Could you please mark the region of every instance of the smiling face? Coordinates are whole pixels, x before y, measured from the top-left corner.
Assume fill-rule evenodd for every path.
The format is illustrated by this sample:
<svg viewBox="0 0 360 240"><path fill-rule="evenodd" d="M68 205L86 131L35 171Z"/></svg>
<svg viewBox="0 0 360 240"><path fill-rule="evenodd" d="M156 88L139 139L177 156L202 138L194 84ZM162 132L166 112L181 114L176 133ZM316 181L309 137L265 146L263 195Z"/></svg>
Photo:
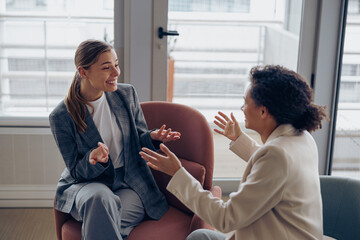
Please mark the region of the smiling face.
<svg viewBox="0 0 360 240"><path fill-rule="evenodd" d="M82 77L80 93L86 99L90 101L94 101L102 96L103 92L112 92L117 90L117 79L120 74L120 71L116 54L114 50L110 50L100 54L98 60L87 69L79 67L79 72Z"/></svg>
<svg viewBox="0 0 360 240"><path fill-rule="evenodd" d="M262 107L256 105L255 101L250 97L251 86L247 88L244 99L244 104L241 108L241 109L244 113L245 119L245 126L246 128L254 130L258 132L261 127L262 123L261 122L262 111L263 111Z"/></svg>

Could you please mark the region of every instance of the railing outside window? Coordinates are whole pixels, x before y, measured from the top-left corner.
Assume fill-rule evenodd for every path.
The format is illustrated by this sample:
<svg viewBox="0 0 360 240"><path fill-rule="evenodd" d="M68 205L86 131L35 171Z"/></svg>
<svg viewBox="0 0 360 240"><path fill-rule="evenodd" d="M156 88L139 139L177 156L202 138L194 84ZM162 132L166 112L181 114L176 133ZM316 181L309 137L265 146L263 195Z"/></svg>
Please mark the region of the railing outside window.
<svg viewBox="0 0 360 240"><path fill-rule="evenodd" d="M92 1L93 5L81 6L81 1L45 1L39 5L39 1L6 1L6 5L0 9L0 124L5 125L17 124L16 117L35 119L42 117L47 117L49 113L66 95L75 71L74 60L75 49L81 41L89 38L105 40L110 42L114 40L113 6L112 1ZM39 125L31 121L27 124ZM82 15L83 11L89 15ZM28 125L23 121L22 125Z"/></svg>

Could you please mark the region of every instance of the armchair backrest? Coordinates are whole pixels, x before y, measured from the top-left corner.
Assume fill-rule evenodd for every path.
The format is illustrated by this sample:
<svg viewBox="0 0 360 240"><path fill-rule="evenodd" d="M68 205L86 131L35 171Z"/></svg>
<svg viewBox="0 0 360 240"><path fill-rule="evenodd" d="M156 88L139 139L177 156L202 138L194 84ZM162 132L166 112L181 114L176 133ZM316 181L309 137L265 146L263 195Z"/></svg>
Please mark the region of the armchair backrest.
<svg viewBox="0 0 360 240"><path fill-rule="evenodd" d="M214 163L213 135L209 125L205 117L197 110L191 107L184 105L175 103L155 101L147 102L140 103L149 129L154 129L159 128L166 123L166 127L181 133L181 139L173 142L166 143L166 146L180 158L194 162L195 162L201 165L205 168L205 177L203 187L208 190L212 187L212 183Z"/></svg>

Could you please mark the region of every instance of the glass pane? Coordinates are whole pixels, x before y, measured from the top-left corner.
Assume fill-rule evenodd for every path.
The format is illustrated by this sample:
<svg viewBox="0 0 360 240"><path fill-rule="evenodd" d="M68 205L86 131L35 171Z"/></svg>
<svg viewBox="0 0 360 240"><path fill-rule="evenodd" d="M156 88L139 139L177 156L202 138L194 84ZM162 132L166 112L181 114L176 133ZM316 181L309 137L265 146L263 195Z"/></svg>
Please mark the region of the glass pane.
<svg viewBox="0 0 360 240"><path fill-rule="evenodd" d="M212 128L214 128L213 120L219 109L229 115L232 111L243 128L243 115L240 109L243 103L243 95L248 82L249 70L256 65L273 64L279 64L296 71L301 17L302 1L288 0L199 0L169 0L168 29L179 31L180 37L168 37L168 101L184 104L194 107L204 114ZM246 163L240 160L228 148L229 140L224 137L214 133L215 145L215 177L241 177ZM258 140L258 135L252 131L244 130Z"/></svg>
<svg viewBox="0 0 360 240"><path fill-rule="evenodd" d="M75 71L73 59L76 47L81 41L91 38L105 40L112 43L114 38L113 28L113 0L93 0L90 5L86 0L69 1L65 0L54 1L40 0L13 0L5 2L1 1L3 5L0 9L0 117L17 116L47 116L51 111L66 95Z"/></svg>
<svg viewBox="0 0 360 240"><path fill-rule="evenodd" d="M349 0L345 37L340 85L336 127L332 169L332 175L360 178L360 99L360 48L359 44L360 38L360 25L358 24L360 19L360 0Z"/></svg>

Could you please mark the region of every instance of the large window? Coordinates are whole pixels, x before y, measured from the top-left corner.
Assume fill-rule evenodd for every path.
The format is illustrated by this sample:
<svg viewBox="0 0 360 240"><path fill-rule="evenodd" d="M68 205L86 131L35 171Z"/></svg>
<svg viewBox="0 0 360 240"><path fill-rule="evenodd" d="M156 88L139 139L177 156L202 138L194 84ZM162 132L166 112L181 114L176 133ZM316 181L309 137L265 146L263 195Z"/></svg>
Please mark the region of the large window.
<svg viewBox="0 0 360 240"><path fill-rule="evenodd" d="M234 112L239 121L243 122L240 108L249 70L253 66L259 64L280 64L297 71L298 62L304 55L304 48L299 52L299 39L309 35L308 31L304 31L301 37L299 32L302 14L302 4L317 1L277 0L237 0L227 1L211 0L207 1L197 0L169 0L168 30L178 30L180 37L169 37L169 55L174 61L174 78L171 101L190 105L200 110L207 118L211 124L217 111L222 110L226 113ZM46 119L49 113L66 95L75 70L73 60L75 49L80 42L89 38L101 39L113 43L114 39L114 0L87 0L0 0L0 125L36 125L32 116ZM360 0L349 0L343 57L335 137L332 158L332 174L359 177L360 167L360 131L359 127L360 101L360 27ZM124 14L133 14L124 20L129 26L125 38L131 43L130 47L125 45L130 61L126 64L139 64L138 58L145 62L151 61L143 57L152 50L136 52L139 46L152 45L139 39L135 33L143 32L143 28L133 29L135 23L137 27L145 25L141 22L136 22L141 17L133 15L146 2L146 8L152 8L146 0L141 1L122 1L131 6ZM228 141L221 136L215 135L215 177L241 177L243 168L235 155L228 151ZM326 82L319 82L319 69L327 72L334 67L331 63L322 66L322 62L333 57L324 57L314 66L319 92L329 92L328 88L333 80L333 76L325 77ZM320 161L327 161L326 151L320 145L329 146L327 140L332 137L326 137L324 144L319 144ZM323 49L334 37L328 38L318 44L318 49ZM140 85L148 88L142 76L128 82L142 81L137 88L139 93ZM319 31L323 29L327 21L321 21ZM330 5L332 1L322 1L322 5ZM146 66L142 72L145 77L152 75L146 73ZM309 57L301 61L308 63L312 61ZM18 119L27 119L20 124L17 124ZM311 36L309 42L313 43L315 38ZM133 67L133 72L139 72L138 68ZM325 127L322 132L329 132Z"/></svg>
<svg viewBox="0 0 360 240"><path fill-rule="evenodd" d="M211 0L207 1L195 0L182 1L176 0L169 0L168 29L179 31L180 37L168 37L169 77L168 100L194 107L204 114L212 128L216 128L212 121L219 110L229 114L233 112L245 131L260 142L259 136L253 131L248 130L243 127L243 114L240 109L243 103L243 95L248 82L249 71L253 66L268 64L279 64L296 71L298 58L302 1L279 0L246 0L224 1ZM214 132L215 148L215 163L214 176L218 178L227 177L241 177L246 163L238 160L237 156L228 150L229 139ZM175 69L170 69L173 65Z"/></svg>
<svg viewBox="0 0 360 240"><path fill-rule="evenodd" d="M75 69L73 60L76 47L82 41L89 38L105 40L110 42L114 41L113 0L96 0L92 1L80 0L0 0L0 121L10 123L9 119L13 119L17 117L31 117L48 116L49 112L64 98L72 80Z"/></svg>
<svg viewBox="0 0 360 240"><path fill-rule="evenodd" d="M351 177L360 178L360 93L360 48L359 44L360 38L360 14L359 10L360 2L359 0L350 0L348 3L348 10L345 35L344 48L342 59L342 66L337 112L335 137L332 167L332 175L337 175Z"/></svg>

